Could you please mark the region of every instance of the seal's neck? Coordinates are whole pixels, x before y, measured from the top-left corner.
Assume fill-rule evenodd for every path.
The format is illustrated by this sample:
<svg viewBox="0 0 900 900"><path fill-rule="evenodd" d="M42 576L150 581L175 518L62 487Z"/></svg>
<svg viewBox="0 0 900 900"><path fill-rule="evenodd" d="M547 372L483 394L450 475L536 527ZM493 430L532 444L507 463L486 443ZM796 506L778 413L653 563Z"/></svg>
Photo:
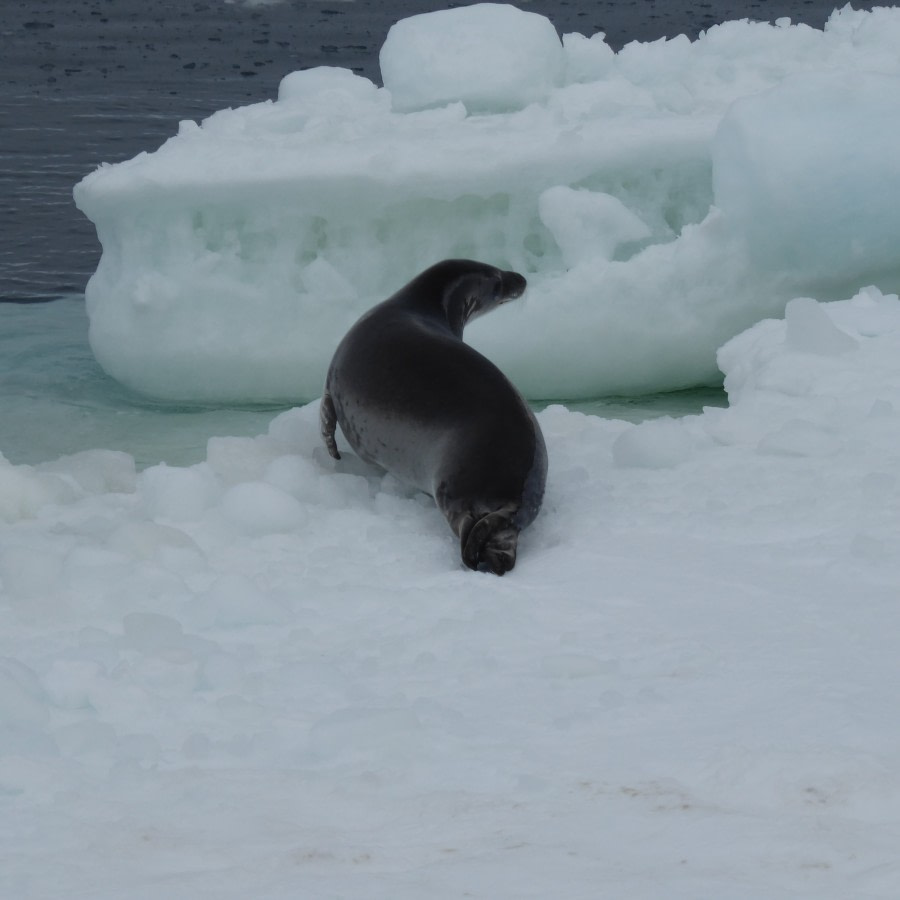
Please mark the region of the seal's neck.
<svg viewBox="0 0 900 900"><path fill-rule="evenodd" d="M453 334L461 340L466 323L479 311L479 302L472 285L470 290L462 289L445 294L443 306L447 322Z"/></svg>

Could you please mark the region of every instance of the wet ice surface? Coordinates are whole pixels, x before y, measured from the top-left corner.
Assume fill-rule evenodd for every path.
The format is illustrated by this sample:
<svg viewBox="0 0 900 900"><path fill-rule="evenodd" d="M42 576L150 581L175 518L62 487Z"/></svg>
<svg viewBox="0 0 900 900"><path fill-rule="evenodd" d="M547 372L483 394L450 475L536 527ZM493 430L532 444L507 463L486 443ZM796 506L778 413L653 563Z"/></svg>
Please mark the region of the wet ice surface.
<svg viewBox="0 0 900 900"><path fill-rule="evenodd" d="M264 430L279 407L218 408L161 404L129 392L106 375L95 361L87 341L87 319L82 295L74 295L54 302L34 304L0 304L0 451L13 463L47 462L60 456L101 447L128 452L141 468L163 462L173 465L193 464L205 458L207 440L213 435L255 435Z"/></svg>
<svg viewBox="0 0 900 900"><path fill-rule="evenodd" d="M29 304L0 304L0 451L13 463L40 463L65 455L101 447L127 452L134 458L139 469L162 462L172 465L190 465L204 460L209 437L226 435L251 437L265 431L271 418L286 406L209 407L161 403L128 391L106 375L95 361L87 341L88 323L82 296L74 295L51 303ZM725 405L726 399L721 387L645 396L568 402L569 407L584 412L637 422L652 416L698 414L705 405Z"/></svg>

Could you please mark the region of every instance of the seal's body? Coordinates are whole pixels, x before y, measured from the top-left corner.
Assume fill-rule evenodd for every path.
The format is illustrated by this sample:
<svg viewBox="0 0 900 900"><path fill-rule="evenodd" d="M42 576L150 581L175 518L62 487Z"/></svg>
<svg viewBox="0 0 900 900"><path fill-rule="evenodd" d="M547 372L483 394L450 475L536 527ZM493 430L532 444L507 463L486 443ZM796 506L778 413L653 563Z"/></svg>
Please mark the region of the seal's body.
<svg viewBox="0 0 900 900"><path fill-rule="evenodd" d="M532 522L541 506L548 462L543 437L535 417L518 391L492 362L462 341L463 326L473 317L521 295L527 283L521 275L468 260L448 260L432 266L391 297L365 314L349 331L336 350L328 372L320 413L322 435L332 457L340 458L334 438L337 422L354 452L433 496L460 542L463 561L472 569L487 569L501 575L515 566L518 532Z"/></svg>

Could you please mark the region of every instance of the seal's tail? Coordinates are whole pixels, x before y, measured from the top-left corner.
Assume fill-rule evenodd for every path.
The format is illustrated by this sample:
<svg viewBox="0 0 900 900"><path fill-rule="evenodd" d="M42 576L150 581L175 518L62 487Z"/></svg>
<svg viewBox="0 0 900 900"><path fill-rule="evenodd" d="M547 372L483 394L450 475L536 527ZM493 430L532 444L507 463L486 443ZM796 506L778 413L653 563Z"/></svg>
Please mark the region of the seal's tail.
<svg viewBox="0 0 900 900"><path fill-rule="evenodd" d="M485 515L463 530L460 537L462 559L468 567L475 570L488 571L501 576L515 567L518 535L519 531L507 514L501 511L495 511Z"/></svg>
<svg viewBox="0 0 900 900"><path fill-rule="evenodd" d="M320 404L320 432L330 455L335 459L341 459L336 443L335 434L337 423L337 415L331 394L326 388Z"/></svg>

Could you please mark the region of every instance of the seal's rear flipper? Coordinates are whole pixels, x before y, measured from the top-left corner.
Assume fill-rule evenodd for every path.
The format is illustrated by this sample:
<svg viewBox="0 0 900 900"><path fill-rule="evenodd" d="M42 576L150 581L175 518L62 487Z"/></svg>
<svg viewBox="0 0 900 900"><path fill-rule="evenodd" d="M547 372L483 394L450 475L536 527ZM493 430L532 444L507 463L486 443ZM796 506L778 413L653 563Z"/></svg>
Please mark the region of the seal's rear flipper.
<svg viewBox="0 0 900 900"><path fill-rule="evenodd" d="M472 524L467 522L460 535L462 559L467 566L472 569L492 572L501 576L515 567L518 530L504 512L492 512L482 517Z"/></svg>
<svg viewBox="0 0 900 900"><path fill-rule="evenodd" d="M333 401L330 393L326 390L323 395L320 405L320 431L325 444L331 456L335 459L340 459L341 457L336 445L335 434L337 422L337 417Z"/></svg>

